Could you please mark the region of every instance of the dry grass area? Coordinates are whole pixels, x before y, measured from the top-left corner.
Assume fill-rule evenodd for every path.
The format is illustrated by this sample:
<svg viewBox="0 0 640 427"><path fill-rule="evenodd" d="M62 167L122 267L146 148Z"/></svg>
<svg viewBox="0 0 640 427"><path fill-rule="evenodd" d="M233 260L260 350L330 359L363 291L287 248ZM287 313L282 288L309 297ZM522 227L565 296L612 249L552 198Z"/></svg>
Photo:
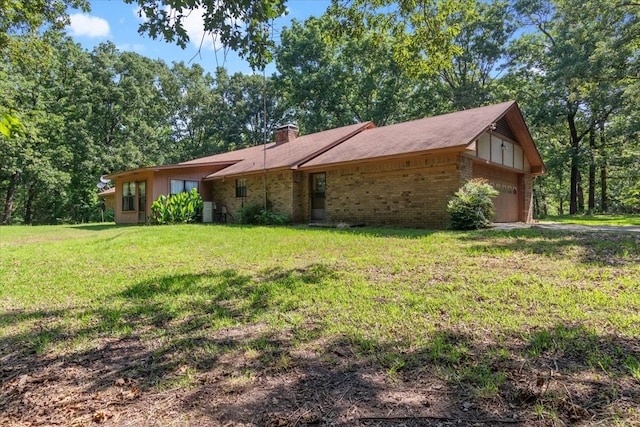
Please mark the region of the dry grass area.
<svg viewBox="0 0 640 427"><path fill-rule="evenodd" d="M306 425L389 426L612 425L640 425L640 234L560 232L537 230L458 232L377 229L335 230L284 228L203 226L127 227L90 225L91 226L0 228L0 425L166 425L301 426Z"/></svg>

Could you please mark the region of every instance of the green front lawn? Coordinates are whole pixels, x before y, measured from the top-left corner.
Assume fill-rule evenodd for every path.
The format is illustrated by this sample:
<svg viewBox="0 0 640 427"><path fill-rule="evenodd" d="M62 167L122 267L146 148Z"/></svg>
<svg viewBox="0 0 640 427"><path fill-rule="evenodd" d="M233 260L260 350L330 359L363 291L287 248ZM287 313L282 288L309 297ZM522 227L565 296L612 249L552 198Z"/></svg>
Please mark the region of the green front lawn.
<svg viewBox="0 0 640 427"><path fill-rule="evenodd" d="M640 381L640 235L554 232L534 229L464 232L356 228L351 230L188 225L151 227L145 226L86 225L45 227L0 227L0 361L14 364L21 358L74 359L109 340L135 336L148 346L144 364L127 367L147 391L199 387L199 377L225 361L247 382L267 372L288 372L306 364L303 354L313 354L328 367L346 363L364 364L386 374L390 381L408 381L424 375L468 392L477 405L511 404L524 418L540 421L572 419L563 402L570 400L587 411L579 418L632 423L640 420L640 415L624 396L639 396ZM595 378L603 387L584 389Z"/></svg>

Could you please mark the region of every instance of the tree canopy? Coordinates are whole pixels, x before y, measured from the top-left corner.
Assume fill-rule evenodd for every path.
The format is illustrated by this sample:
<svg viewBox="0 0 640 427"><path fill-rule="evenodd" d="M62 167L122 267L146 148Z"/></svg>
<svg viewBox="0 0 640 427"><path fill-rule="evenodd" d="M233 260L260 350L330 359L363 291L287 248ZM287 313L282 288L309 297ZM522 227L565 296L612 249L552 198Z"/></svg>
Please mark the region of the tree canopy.
<svg viewBox="0 0 640 427"><path fill-rule="evenodd" d="M148 34L153 38L162 38L170 42L174 42L183 48L189 43L189 37L184 27L184 21L192 13L202 13L206 36L211 37L225 46L239 53L242 57L246 58L253 69L262 70L272 59L272 54L275 44L270 32L270 23L276 18L286 13L285 4L287 0L258 0L254 1L238 0L217 0L205 2L198 0L124 0L128 3L135 3L139 5L139 12L146 20L140 24L139 32Z"/></svg>

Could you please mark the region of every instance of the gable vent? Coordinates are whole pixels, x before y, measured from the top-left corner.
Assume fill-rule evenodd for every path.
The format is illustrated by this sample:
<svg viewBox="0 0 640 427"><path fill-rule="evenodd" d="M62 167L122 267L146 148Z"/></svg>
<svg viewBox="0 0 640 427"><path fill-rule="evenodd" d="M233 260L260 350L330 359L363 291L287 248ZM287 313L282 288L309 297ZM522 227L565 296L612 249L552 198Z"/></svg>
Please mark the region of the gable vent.
<svg viewBox="0 0 640 427"><path fill-rule="evenodd" d="M496 122L496 127L495 131L513 140L516 140L515 136L512 131L506 119L504 117L502 118Z"/></svg>

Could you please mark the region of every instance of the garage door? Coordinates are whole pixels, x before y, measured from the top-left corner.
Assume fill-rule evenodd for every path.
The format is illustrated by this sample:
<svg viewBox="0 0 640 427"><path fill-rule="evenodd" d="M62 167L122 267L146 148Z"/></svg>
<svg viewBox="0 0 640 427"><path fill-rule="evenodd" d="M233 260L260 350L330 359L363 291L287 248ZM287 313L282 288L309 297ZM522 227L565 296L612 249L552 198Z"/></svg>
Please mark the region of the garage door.
<svg viewBox="0 0 640 427"><path fill-rule="evenodd" d="M474 164L474 178L484 178L500 193L497 197L493 199L496 216L494 222L515 222L519 221L519 198L523 196L518 192L518 174L512 172L486 166Z"/></svg>

